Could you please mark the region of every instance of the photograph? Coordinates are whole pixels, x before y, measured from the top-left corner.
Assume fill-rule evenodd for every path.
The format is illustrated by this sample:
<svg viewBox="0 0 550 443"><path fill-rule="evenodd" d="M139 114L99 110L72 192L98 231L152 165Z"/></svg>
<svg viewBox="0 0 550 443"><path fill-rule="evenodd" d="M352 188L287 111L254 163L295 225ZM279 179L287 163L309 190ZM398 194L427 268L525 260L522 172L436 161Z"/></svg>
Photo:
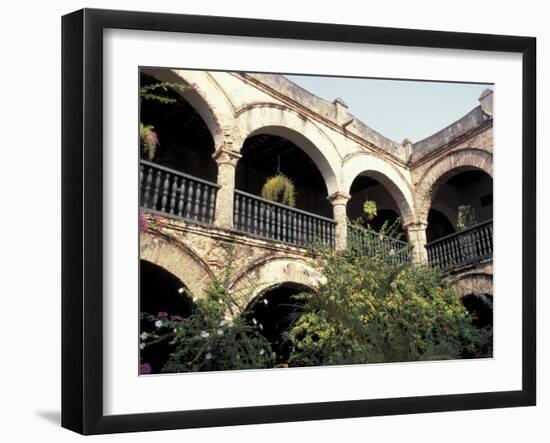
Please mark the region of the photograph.
<svg viewBox="0 0 550 443"><path fill-rule="evenodd" d="M135 229L139 231L139 315L139 359L135 367L139 376L235 370L291 370L295 368L493 358L493 134L495 85L480 77L479 83L393 78L341 77L318 74L243 72L140 65L135 105L139 107L137 152L139 159L139 206ZM520 207L508 216L522 218Z"/></svg>

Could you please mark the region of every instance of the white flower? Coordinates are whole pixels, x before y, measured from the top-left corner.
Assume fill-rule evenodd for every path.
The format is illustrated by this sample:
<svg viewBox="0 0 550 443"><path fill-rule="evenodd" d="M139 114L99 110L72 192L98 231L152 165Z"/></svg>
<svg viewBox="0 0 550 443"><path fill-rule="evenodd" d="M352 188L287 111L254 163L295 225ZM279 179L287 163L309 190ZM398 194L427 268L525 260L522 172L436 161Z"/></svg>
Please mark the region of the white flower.
<svg viewBox="0 0 550 443"><path fill-rule="evenodd" d="M259 326L260 330L263 330L263 326L260 322Z"/></svg>
<svg viewBox="0 0 550 443"><path fill-rule="evenodd" d="M160 328L163 324L161 320L157 320L155 323L156 328Z"/></svg>
<svg viewBox="0 0 550 443"><path fill-rule="evenodd" d="M268 300L267 299L263 299L264 306L265 304L267 307L268 303Z"/></svg>
<svg viewBox="0 0 550 443"><path fill-rule="evenodd" d="M224 332L222 329L218 329L217 332L218 335L221 336L225 333Z"/></svg>
<svg viewBox="0 0 550 443"><path fill-rule="evenodd" d="M206 360L210 360L212 357L211 353L207 353L206 355L205 353L205 358Z"/></svg>
<svg viewBox="0 0 550 443"><path fill-rule="evenodd" d="M222 327L228 324L228 320L224 319L225 320L222 320L219 324L220 327Z"/></svg>
<svg viewBox="0 0 550 443"><path fill-rule="evenodd" d="M147 340L148 336L149 336L147 332L142 332L140 335L141 340L143 340L143 341Z"/></svg>
<svg viewBox="0 0 550 443"><path fill-rule="evenodd" d="M209 333L208 332L203 330L202 332L201 330L200 336L203 338L207 338L209 337Z"/></svg>
<svg viewBox="0 0 550 443"><path fill-rule="evenodd" d="M173 331L174 334L177 334L178 331L177 328L174 328Z"/></svg>
<svg viewBox="0 0 550 443"><path fill-rule="evenodd" d="M263 355L265 352L265 350L264 349L260 349L259 354L259 355Z"/></svg>
<svg viewBox="0 0 550 443"><path fill-rule="evenodd" d="M252 323L255 325L257 325L257 321L254 317L252 320Z"/></svg>
<svg viewBox="0 0 550 443"><path fill-rule="evenodd" d="M394 248L393 250L392 248L389 252L390 257L391 256L394 256L395 254Z"/></svg>
<svg viewBox="0 0 550 443"><path fill-rule="evenodd" d="M145 343L140 343L139 348L140 346L140 348L142 351L145 347L146 346Z"/></svg>
<svg viewBox="0 0 550 443"><path fill-rule="evenodd" d="M185 290L184 287L180 287L178 290L178 293L182 294L182 292L183 294Z"/></svg>

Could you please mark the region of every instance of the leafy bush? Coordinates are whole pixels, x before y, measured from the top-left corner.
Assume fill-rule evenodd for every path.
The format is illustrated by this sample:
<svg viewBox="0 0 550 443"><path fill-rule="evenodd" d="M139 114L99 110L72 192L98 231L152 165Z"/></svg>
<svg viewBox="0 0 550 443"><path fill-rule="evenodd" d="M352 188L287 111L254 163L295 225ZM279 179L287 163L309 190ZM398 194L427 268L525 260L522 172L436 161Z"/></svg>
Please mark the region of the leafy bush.
<svg viewBox="0 0 550 443"><path fill-rule="evenodd" d="M319 248L318 252L326 280L315 293L299 295L308 311L298 319L293 327L286 335L291 344L290 366L303 366L337 364L391 362L478 357L490 356L492 352L492 328L479 329L473 326L470 316L459 300L453 288L443 280L443 276L430 268L393 263L381 254L367 255L354 252L353 248L346 254L337 253L327 248Z"/></svg>

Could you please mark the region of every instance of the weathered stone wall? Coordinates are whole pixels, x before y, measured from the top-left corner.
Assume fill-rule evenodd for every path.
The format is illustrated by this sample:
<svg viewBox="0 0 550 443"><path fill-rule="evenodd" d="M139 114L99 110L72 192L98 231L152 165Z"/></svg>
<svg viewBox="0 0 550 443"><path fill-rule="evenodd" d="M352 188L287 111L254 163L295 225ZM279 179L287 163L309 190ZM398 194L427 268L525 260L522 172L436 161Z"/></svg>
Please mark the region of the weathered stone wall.
<svg viewBox="0 0 550 443"><path fill-rule="evenodd" d="M205 227L157 216L155 221L149 216L150 226L148 232L140 234L140 258L163 267L181 280L195 298L203 297L208 286L215 278L223 279L228 271L228 267L231 262L229 274L230 286L238 295L244 307L256 296L268 288L287 282L300 284L314 289L324 277L315 269L314 262L306 249L272 241L262 240L221 228Z"/></svg>
<svg viewBox="0 0 550 443"><path fill-rule="evenodd" d="M448 278L455 288L459 296L462 297L472 294L476 294L493 295L493 263L492 260L480 263L457 270L450 274Z"/></svg>

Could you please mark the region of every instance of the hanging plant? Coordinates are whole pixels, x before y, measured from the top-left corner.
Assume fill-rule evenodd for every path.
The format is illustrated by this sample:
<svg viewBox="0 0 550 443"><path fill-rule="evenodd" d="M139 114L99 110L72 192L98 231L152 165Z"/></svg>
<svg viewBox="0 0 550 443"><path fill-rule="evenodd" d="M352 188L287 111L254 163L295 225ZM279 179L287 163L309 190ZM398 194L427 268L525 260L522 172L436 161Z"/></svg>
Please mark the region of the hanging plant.
<svg viewBox="0 0 550 443"><path fill-rule="evenodd" d="M145 125L142 123L140 123L140 144L143 151L147 156L148 160L152 160L154 157L157 148L159 144L157 135L152 125Z"/></svg>
<svg viewBox="0 0 550 443"><path fill-rule="evenodd" d="M294 207L295 203L296 194L294 185L292 181L282 173L278 173L274 176L268 178L262 188L261 193L262 198L287 205L287 206Z"/></svg>
<svg viewBox="0 0 550 443"><path fill-rule="evenodd" d="M363 211L366 215L368 220L371 221L376 217L377 213L377 205L375 201L371 200L366 200L363 205Z"/></svg>

